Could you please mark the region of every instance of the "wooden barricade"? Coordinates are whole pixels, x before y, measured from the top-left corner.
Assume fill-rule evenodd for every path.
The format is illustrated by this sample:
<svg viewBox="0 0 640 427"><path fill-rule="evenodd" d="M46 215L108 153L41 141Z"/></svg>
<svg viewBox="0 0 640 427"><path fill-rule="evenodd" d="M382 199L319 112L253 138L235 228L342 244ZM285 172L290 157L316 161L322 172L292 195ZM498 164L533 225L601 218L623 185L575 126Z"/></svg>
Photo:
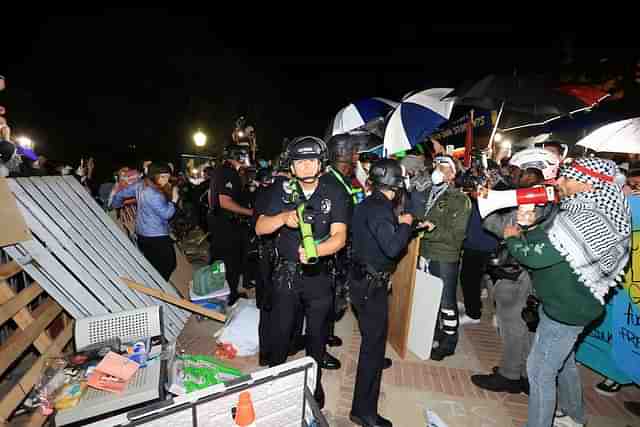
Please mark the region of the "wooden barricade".
<svg viewBox="0 0 640 427"><path fill-rule="evenodd" d="M73 337L73 323L64 312L61 306L52 299L47 298L32 310L30 304L44 292L38 283L34 282L17 293L11 287L7 280L23 271L15 261L4 264L0 264L0 326L13 319L17 327L4 343L0 347L0 376L10 369L15 369L16 363L33 345L39 354L35 362L26 367L21 377L17 379L0 398L0 424L9 425L42 426L47 418L37 411L18 420L10 420L13 413L36 384L46 359L50 357L59 356ZM52 336L56 328L58 333Z"/></svg>

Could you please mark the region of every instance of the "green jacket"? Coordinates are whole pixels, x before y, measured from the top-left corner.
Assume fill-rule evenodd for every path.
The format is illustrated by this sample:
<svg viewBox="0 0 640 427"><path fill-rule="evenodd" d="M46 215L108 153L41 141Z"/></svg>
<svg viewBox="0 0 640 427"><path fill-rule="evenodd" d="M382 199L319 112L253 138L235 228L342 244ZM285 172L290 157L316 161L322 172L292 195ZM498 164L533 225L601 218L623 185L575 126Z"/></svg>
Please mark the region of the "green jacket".
<svg viewBox="0 0 640 427"><path fill-rule="evenodd" d="M554 248L542 226L527 232L524 239L511 237L506 240L510 253L523 265L530 269L534 288L537 296L542 302L545 314L554 320L565 324L579 326L586 326L603 314L603 307L595 298L590 291L579 279L565 258Z"/></svg>
<svg viewBox="0 0 640 427"><path fill-rule="evenodd" d="M467 225L471 211L471 202L467 195L454 188L449 188L437 201L425 218L437 227L431 232L425 232L422 239L420 252L423 257L436 261L445 262L455 262L459 261L461 248L465 237Z"/></svg>

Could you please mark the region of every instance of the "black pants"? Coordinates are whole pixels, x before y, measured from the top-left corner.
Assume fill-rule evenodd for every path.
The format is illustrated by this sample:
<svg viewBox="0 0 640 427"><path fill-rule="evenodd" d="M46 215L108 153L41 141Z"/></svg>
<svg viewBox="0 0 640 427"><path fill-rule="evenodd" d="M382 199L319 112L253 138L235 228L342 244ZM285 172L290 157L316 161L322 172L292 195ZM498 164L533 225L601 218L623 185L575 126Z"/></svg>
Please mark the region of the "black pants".
<svg viewBox="0 0 640 427"><path fill-rule="evenodd" d="M466 314L473 319L480 319L482 310L481 295L481 283L482 277L485 272L488 261L492 253L465 248L463 253L460 280L463 293Z"/></svg>
<svg viewBox="0 0 640 427"><path fill-rule="evenodd" d="M241 225L233 223L225 218L220 216L215 216L210 214L208 217L210 237L210 265L213 261L222 260L225 265L225 278L230 288L231 293L230 297L234 298L238 295L239 279L243 272L243 262L245 250L247 229Z"/></svg>
<svg viewBox="0 0 640 427"><path fill-rule="evenodd" d="M256 290L256 300L257 306L260 310L259 323L258 329L259 335L259 346L260 356L266 360L270 360L271 352L270 322L270 318L272 310L273 299L272 268L271 260L266 256L258 259L258 270Z"/></svg>
<svg viewBox="0 0 640 427"><path fill-rule="evenodd" d="M169 236L147 237L138 234L137 239L138 247L151 264L160 274L167 282L175 269L177 264L175 250L173 241Z"/></svg>
<svg viewBox="0 0 640 427"><path fill-rule="evenodd" d="M327 339L328 325L328 318L332 303L332 298L329 277L325 272L313 275L298 275L291 287L285 281L281 280L276 272L273 279L273 307L270 316L271 355L270 366L275 366L286 362L288 355L292 334L295 327L297 313L303 312L306 319L306 353L315 360L319 367L324 356ZM316 399L321 394L323 395L321 380L322 369L319 368L315 393Z"/></svg>
<svg viewBox="0 0 640 427"><path fill-rule="evenodd" d="M364 280L351 280L351 295L352 307L355 309L362 339L360 349L352 407L352 413L361 416L376 415L377 413L388 328L388 289L384 287L368 290L368 281Z"/></svg>

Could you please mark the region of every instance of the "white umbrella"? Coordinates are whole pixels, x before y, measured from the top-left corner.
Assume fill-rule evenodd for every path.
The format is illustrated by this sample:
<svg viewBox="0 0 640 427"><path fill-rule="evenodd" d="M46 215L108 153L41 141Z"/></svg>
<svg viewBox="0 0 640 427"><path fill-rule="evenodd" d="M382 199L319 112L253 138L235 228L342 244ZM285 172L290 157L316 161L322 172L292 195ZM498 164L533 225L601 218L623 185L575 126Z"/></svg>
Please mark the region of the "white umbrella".
<svg viewBox="0 0 640 427"><path fill-rule="evenodd" d="M596 130L577 142L577 145L590 149L597 152L610 152L621 153L640 154L640 117L628 119L611 123L601 127Z"/></svg>

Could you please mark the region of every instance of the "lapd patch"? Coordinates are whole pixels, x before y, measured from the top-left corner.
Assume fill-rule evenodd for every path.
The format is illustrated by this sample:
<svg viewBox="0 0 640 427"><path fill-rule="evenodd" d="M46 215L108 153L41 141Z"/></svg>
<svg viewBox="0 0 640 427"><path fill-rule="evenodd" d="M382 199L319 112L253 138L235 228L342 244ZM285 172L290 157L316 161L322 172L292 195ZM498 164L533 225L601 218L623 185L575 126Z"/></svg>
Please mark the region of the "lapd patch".
<svg viewBox="0 0 640 427"><path fill-rule="evenodd" d="M286 180L284 181L283 182L283 191L287 194L291 194L293 191L293 185L292 185L290 180Z"/></svg>
<svg viewBox="0 0 640 427"><path fill-rule="evenodd" d="M327 199L323 199L321 202L321 209L322 213L327 214L331 211L331 200Z"/></svg>

